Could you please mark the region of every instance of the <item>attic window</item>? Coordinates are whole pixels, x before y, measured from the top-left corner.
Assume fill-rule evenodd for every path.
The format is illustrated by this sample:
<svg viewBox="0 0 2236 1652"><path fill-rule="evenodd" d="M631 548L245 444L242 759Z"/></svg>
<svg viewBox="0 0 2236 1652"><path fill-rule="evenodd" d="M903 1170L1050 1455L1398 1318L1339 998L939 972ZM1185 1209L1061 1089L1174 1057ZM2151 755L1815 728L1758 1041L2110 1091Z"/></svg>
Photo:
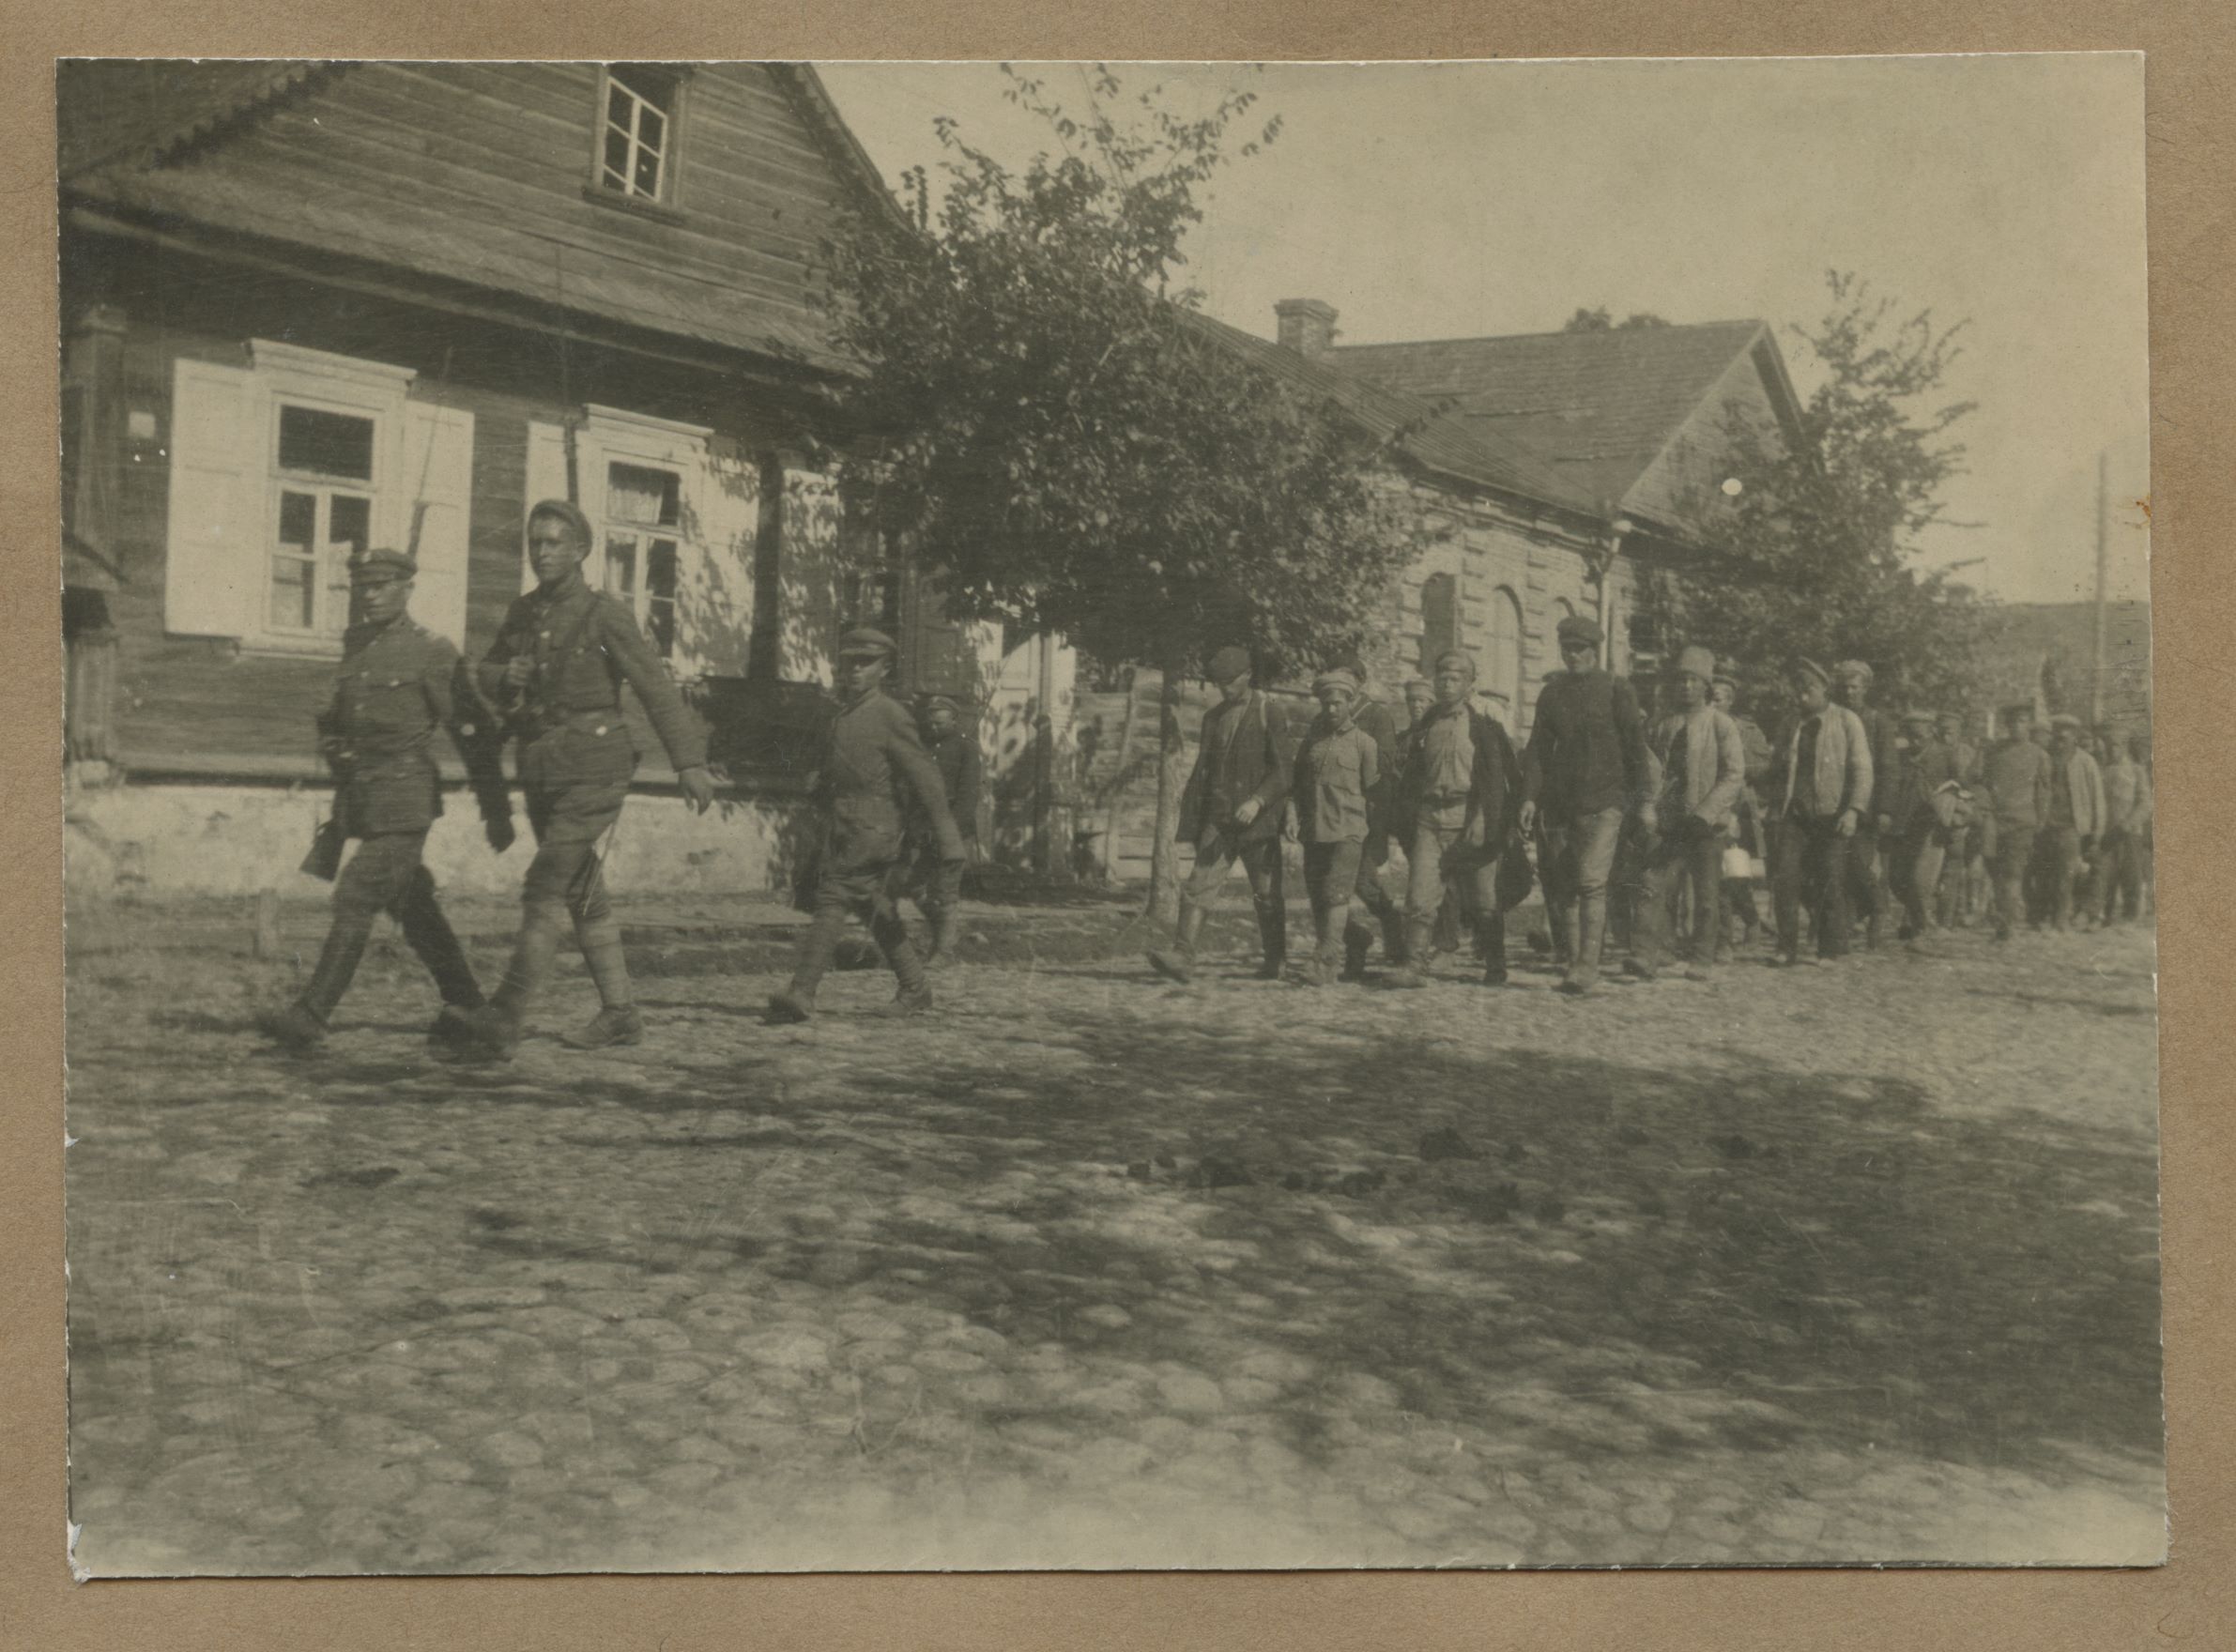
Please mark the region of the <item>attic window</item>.
<svg viewBox="0 0 2236 1652"><path fill-rule="evenodd" d="M682 82L675 70L642 65L606 66L602 78L600 135L595 181L599 191L634 201L664 205L672 203L675 145Z"/></svg>

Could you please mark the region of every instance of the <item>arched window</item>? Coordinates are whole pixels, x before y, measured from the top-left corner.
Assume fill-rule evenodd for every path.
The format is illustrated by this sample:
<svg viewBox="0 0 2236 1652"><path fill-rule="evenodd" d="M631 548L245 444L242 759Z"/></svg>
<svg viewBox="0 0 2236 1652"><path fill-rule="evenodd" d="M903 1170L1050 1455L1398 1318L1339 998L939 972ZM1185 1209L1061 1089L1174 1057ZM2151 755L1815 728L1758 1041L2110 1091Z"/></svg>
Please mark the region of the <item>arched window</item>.
<svg viewBox="0 0 2236 1652"><path fill-rule="evenodd" d="M1503 701L1505 719L1510 724L1519 712L1523 687L1522 613L1519 599L1509 588L1500 587L1493 594L1491 602L1491 634L1484 688Z"/></svg>
<svg viewBox="0 0 2236 1652"><path fill-rule="evenodd" d="M1437 574L1425 580L1421 592L1420 670L1423 676L1432 676L1437 657L1460 646L1456 576L1449 574Z"/></svg>

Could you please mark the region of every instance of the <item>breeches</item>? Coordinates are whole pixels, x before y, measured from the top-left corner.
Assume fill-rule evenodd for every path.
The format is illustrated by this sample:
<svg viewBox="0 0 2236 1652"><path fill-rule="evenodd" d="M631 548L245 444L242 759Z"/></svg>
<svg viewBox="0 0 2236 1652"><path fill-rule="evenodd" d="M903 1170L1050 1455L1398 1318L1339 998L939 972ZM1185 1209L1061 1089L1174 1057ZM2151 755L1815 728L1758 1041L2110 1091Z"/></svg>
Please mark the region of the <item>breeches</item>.
<svg viewBox="0 0 2236 1652"><path fill-rule="evenodd" d="M1281 901L1283 889L1281 842L1278 835L1244 843L1233 832L1216 829L1205 833L1197 845L1195 864L1183 892L1187 900L1199 909L1208 910L1217 904L1233 864L1238 860L1244 868L1254 900L1261 905Z"/></svg>
<svg viewBox="0 0 2236 1652"><path fill-rule="evenodd" d="M627 795L627 781L619 781L530 789L526 793L527 813L538 847L525 876L523 896L527 903L563 902L576 919L600 919L609 912L599 851L600 839L615 824Z"/></svg>

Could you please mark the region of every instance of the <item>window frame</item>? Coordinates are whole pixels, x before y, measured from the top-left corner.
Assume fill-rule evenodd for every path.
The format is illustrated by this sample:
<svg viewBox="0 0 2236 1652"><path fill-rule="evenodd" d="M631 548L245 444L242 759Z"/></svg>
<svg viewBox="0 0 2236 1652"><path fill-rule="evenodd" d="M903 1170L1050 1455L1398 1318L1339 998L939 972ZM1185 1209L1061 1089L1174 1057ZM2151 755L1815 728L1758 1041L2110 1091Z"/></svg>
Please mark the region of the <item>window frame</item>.
<svg viewBox="0 0 2236 1652"><path fill-rule="evenodd" d="M280 527L283 495L294 491L316 498L314 538L321 541L336 495L367 499L367 547L401 542L398 491L405 479L402 450L407 393L417 371L266 340L251 340L248 353L254 391L262 401L261 442L256 461L262 498L256 570L257 596L253 625L237 639L243 651L339 658L344 650L347 597L347 569L324 569L310 629L275 625L271 616L272 575L281 552ZM280 461L281 424L289 406L366 420L374 426L368 480L283 467ZM329 627L326 602L342 603L341 621ZM327 546L319 542L313 559L325 562Z"/></svg>
<svg viewBox="0 0 2236 1652"><path fill-rule="evenodd" d="M707 553L706 528L697 515L711 467L711 428L594 405L588 406L585 435L596 452L595 499L583 501L594 531L593 570L585 562L585 578L597 590L610 594L609 538L617 529L636 539L641 547L657 539L672 539L675 550L668 648L662 651L648 623L651 557L640 550L630 603L632 616L665 663L676 669L684 643L685 605L692 567ZM620 521L612 512L612 470L616 465L673 476L677 491L677 523L673 532L647 532L647 524Z"/></svg>
<svg viewBox="0 0 2236 1652"><path fill-rule="evenodd" d="M592 113L590 163L583 194L593 202L665 222L682 222L681 161L687 134L690 71L689 65L604 63L597 65L596 99ZM617 69L661 75L670 89L669 106L663 112L666 127L660 156L660 179L658 191L651 196L637 191L630 182L620 187L608 181L605 150L610 123L608 115ZM634 87L623 83L620 89L639 103L658 108ZM637 123L632 120L632 174L635 169L635 129Z"/></svg>

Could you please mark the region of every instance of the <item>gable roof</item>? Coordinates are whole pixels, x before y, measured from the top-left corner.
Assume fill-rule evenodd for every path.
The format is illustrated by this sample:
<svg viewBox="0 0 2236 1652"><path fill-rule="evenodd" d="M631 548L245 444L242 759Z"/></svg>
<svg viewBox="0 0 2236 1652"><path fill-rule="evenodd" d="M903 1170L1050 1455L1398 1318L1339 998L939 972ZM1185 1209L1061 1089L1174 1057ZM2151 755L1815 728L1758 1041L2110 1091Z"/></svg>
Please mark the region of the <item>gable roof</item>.
<svg viewBox="0 0 2236 1652"><path fill-rule="evenodd" d="M1386 441L1395 436L1397 449L1426 470L1474 486L1490 488L1574 512L1594 513L1593 501L1502 432L1478 427L1433 401L1308 358L1294 350L1189 310L1182 313L1188 322L1293 388L1331 400L1371 435Z"/></svg>
<svg viewBox="0 0 2236 1652"><path fill-rule="evenodd" d="M1773 410L1791 430L1796 403L1769 329L1758 319L1724 322L1333 347L1326 358L1336 366L1390 390L1452 405L1452 420L1479 439L1498 438L1532 456L1573 492L1594 501L1623 502L1686 425L1704 411L1703 402L1742 356L1753 354Z"/></svg>
<svg viewBox="0 0 2236 1652"><path fill-rule="evenodd" d="M736 126L721 164L758 196L701 220L636 224L626 234L612 208L582 200L581 171L572 154L527 168L451 169L439 188L375 187L364 180L366 152L352 153L335 188L309 188L323 155L368 108L392 107L413 82L512 74L541 98L554 93L528 83L582 69L583 65L191 60L71 60L58 69L58 163L65 199L169 229L194 225L207 244L272 248L310 273L332 262L406 271L435 292L467 290L531 304L530 316L558 310L826 372L845 370L809 298L809 263L822 222L842 206L898 214L872 164L837 115L812 68L803 64L706 65L700 76L756 83L739 94L788 112L751 130ZM515 145L547 143L550 121L537 127L523 113ZM487 123L486 88L462 98ZM590 144L590 99L582 100L584 157ZM772 143L768 165L757 165L754 143ZM385 76L395 85L359 84L359 77Z"/></svg>

